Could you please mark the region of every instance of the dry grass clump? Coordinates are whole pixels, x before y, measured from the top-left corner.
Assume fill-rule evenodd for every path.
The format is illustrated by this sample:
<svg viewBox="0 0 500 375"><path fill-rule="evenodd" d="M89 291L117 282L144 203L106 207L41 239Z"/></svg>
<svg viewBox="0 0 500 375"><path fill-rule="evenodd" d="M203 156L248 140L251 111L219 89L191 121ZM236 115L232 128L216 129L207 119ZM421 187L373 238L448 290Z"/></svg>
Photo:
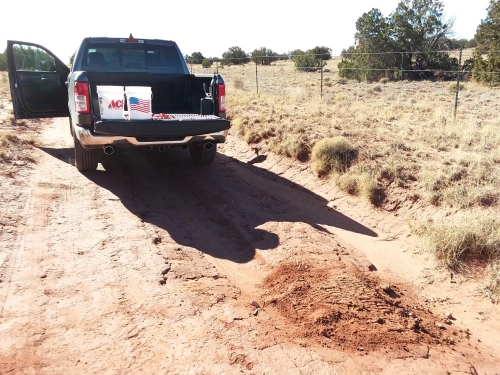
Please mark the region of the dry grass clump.
<svg viewBox="0 0 500 375"><path fill-rule="evenodd" d="M10 96L10 92L8 76L7 72L0 72L0 98L4 97L8 95Z"/></svg>
<svg viewBox="0 0 500 375"><path fill-rule="evenodd" d="M496 205L500 197L500 176L494 162L491 158L487 157L480 158L467 156L462 158L456 163L449 161L445 162L443 168L438 168L435 166L427 166L418 174L418 180L422 187L429 202L435 206L445 205L462 209L465 209L477 206L487 207Z"/></svg>
<svg viewBox="0 0 500 375"><path fill-rule="evenodd" d="M240 78L235 78L233 81L234 88L238 89L239 90L243 90L244 86L243 85L243 80Z"/></svg>
<svg viewBox="0 0 500 375"><path fill-rule="evenodd" d="M285 134L276 141L272 141L270 144L270 149L277 154L295 158L299 160L304 160L308 158L309 152L309 145L308 138L302 135L290 134Z"/></svg>
<svg viewBox="0 0 500 375"><path fill-rule="evenodd" d="M433 221L421 222L413 222L410 226L413 232L419 235L424 239L427 249L434 253L438 260L450 269L455 270L463 268L467 262L476 259L483 259L500 260L500 220L491 218L475 217L466 217L462 215L457 215L437 222Z"/></svg>
<svg viewBox="0 0 500 375"><path fill-rule="evenodd" d="M363 172L359 173L349 171L344 174L339 174L334 177L335 180L340 189L351 195L359 196L364 199L373 204L378 204L380 199L380 190L376 178L368 172Z"/></svg>
<svg viewBox="0 0 500 375"><path fill-rule="evenodd" d="M457 87L457 83L455 82L448 84L448 90L454 92L456 92ZM459 83L458 87L460 92L461 91L466 90L466 86L462 83Z"/></svg>
<svg viewBox="0 0 500 375"><path fill-rule="evenodd" d="M32 145L36 142L34 136L30 135L25 139L19 137L11 132L4 131L0 131L0 162L6 162L10 161L14 159L20 159L25 160L31 162L36 162L33 158L29 156L23 156L22 153L19 153L13 150L13 146L18 149L27 144Z"/></svg>
<svg viewBox="0 0 500 375"><path fill-rule="evenodd" d="M311 162L312 168L315 174L319 176L323 176L333 172L344 173L358 156L358 151L345 137L337 136L338 137L325 138L316 143L313 148Z"/></svg>
<svg viewBox="0 0 500 375"><path fill-rule="evenodd" d="M485 289L489 295L492 302L495 302L493 296L496 296L496 303L500 302L500 261L496 260L488 265L486 271L486 276Z"/></svg>
<svg viewBox="0 0 500 375"><path fill-rule="evenodd" d="M12 145L12 144L17 143L20 141L18 137L10 132L6 132L2 131L1 133L0 131L0 160L2 161L6 161L10 159L10 155L9 150Z"/></svg>

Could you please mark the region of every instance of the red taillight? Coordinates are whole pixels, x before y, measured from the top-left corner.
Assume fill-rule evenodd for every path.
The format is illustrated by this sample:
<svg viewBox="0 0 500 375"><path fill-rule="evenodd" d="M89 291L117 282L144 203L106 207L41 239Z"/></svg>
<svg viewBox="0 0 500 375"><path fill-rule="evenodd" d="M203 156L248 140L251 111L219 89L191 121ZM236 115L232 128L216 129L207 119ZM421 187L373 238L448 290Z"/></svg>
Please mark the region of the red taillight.
<svg viewBox="0 0 500 375"><path fill-rule="evenodd" d="M75 104L75 109L77 113L82 114L86 114L90 113L90 100L88 88L88 84L85 82L75 82L74 88Z"/></svg>
<svg viewBox="0 0 500 375"><path fill-rule="evenodd" d="M225 112L226 110L226 102L225 89L225 85L223 84L218 84L218 106L219 112Z"/></svg>

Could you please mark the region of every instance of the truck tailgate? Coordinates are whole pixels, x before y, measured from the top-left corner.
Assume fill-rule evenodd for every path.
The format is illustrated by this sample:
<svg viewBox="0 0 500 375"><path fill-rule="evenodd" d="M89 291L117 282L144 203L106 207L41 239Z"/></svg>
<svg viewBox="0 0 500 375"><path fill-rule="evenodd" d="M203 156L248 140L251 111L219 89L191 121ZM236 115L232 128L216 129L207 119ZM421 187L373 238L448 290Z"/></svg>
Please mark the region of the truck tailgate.
<svg viewBox="0 0 500 375"><path fill-rule="evenodd" d="M167 137L184 136L208 134L230 129L230 121L213 115L174 114L169 116L172 118L165 120L100 120L95 122L93 131L97 134L138 137Z"/></svg>

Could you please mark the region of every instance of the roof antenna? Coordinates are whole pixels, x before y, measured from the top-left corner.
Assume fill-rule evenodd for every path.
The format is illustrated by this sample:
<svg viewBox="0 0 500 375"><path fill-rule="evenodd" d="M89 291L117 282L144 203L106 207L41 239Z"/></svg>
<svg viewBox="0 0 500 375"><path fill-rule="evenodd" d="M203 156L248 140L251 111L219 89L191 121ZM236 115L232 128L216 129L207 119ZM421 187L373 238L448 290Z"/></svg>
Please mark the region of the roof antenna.
<svg viewBox="0 0 500 375"><path fill-rule="evenodd" d="M133 39L133 36L131 32L129 38L132 39Z"/></svg>

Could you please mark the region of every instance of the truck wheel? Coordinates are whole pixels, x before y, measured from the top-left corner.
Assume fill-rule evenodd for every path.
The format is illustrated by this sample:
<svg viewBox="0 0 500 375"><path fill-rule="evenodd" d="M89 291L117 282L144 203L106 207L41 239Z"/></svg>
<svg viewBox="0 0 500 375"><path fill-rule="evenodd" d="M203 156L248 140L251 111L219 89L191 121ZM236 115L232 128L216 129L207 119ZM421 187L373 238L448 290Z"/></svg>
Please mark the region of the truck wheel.
<svg viewBox="0 0 500 375"><path fill-rule="evenodd" d="M97 169L97 156L95 150L87 150L82 147L76 136L73 136L74 141L75 159L75 165L79 172L93 171Z"/></svg>
<svg viewBox="0 0 500 375"><path fill-rule="evenodd" d="M206 165L212 163L216 155L217 149L217 143L206 142L208 143L198 144L192 145L189 147L191 156L194 163L198 165Z"/></svg>

